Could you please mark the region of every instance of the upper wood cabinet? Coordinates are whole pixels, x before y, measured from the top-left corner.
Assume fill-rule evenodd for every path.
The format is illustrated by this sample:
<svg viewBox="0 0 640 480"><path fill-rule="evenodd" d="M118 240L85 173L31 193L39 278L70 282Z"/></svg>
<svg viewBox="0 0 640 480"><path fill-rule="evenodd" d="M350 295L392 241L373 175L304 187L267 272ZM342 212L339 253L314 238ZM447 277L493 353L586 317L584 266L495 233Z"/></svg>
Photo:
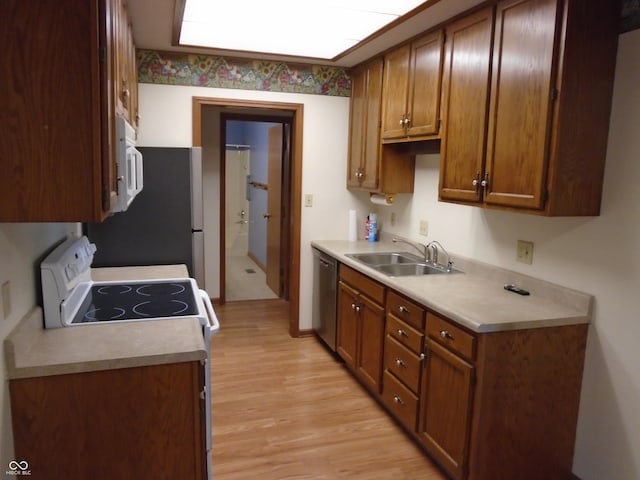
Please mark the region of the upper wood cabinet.
<svg viewBox="0 0 640 480"><path fill-rule="evenodd" d="M115 41L114 64L116 74L114 80L116 108L116 113L125 117L133 126L137 128L139 115L138 111L137 82L137 73L135 51L132 28L129 18L126 2L122 0L113 0L115 9L113 28Z"/></svg>
<svg viewBox="0 0 640 480"><path fill-rule="evenodd" d="M352 80L350 119L350 127L349 160L347 186L376 190L379 182L378 167L380 144L380 113L383 63L381 58L354 69L351 74Z"/></svg>
<svg viewBox="0 0 640 480"><path fill-rule="evenodd" d="M446 138L442 157L440 200L482 203L486 206L547 215L599 215L617 44L617 22L619 12L613 1L599 0L585 3L554 0L505 0L497 4L492 46L491 86L487 121L482 113L486 103L480 87L488 79L486 65L487 54L488 10L476 16L477 24L469 17L449 27L453 36L447 35L443 134ZM483 45L480 63L467 62L472 71L466 73L463 52L477 51L478 46L459 41L463 30L479 37L478 45ZM466 93L477 96L476 104L465 101L456 93L466 81L478 85ZM471 112L463 126L457 124L465 110ZM481 153L486 143L486 155Z"/></svg>
<svg viewBox="0 0 640 480"><path fill-rule="evenodd" d="M489 101L491 57L493 34L493 8L487 8L447 26L443 74L441 148L440 183L439 187L440 199L477 202L481 200L481 190L479 184L484 167L486 147L487 113Z"/></svg>
<svg viewBox="0 0 640 480"><path fill-rule="evenodd" d="M28 1L11 0L3 2L0 20L0 40L4 51L0 58L0 124L4 133L0 138L0 157L2 164L0 179L0 222L50 222L103 221L117 200L117 178L115 165L116 69L123 60L115 54L119 44L115 31L117 6L114 0L97 0L82 2L67 0L43 0L35 10ZM130 45L129 56L134 51ZM134 92L137 84L130 87Z"/></svg>
<svg viewBox="0 0 640 480"><path fill-rule="evenodd" d="M385 55L384 75L382 97L382 142L391 142L437 138L439 129L442 63L442 54L444 39L442 29L428 34Z"/></svg>
<svg viewBox="0 0 640 480"><path fill-rule="evenodd" d="M383 68L383 60L379 58L355 68L351 73L352 85L350 112L350 133L347 187L382 193L413 193L415 163L415 157L396 149L383 146L380 139L380 123Z"/></svg>

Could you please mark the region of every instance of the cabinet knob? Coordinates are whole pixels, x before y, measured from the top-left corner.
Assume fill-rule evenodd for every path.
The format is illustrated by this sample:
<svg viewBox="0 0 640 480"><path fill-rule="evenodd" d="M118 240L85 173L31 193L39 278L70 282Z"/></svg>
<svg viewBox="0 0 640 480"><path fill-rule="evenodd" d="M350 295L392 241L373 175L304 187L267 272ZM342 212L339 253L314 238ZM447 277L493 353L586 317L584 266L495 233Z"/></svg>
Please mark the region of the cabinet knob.
<svg viewBox="0 0 640 480"><path fill-rule="evenodd" d="M394 402L400 405L404 405L405 403L401 397L397 395L394 395L393 398Z"/></svg>
<svg viewBox="0 0 640 480"><path fill-rule="evenodd" d="M398 329L397 332L399 336L409 337L408 336L408 335L405 330L401 329Z"/></svg>
<svg viewBox="0 0 640 480"><path fill-rule="evenodd" d="M406 366L405 362L401 359L400 358L396 358L395 361L396 365L400 367L404 367Z"/></svg>
<svg viewBox="0 0 640 480"><path fill-rule="evenodd" d="M402 305L400 306L399 307L399 311L402 313L409 313L408 307L407 309L406 307Z"/></svg>
<svg viewBox="0 0 640 480"><path fill-rule="evenodd" d="M486 172L483 181L482 179L481 186L484 188L488 187L489 183L489 174L487 173Z"/></svg>
<svg viewBox="0 0 640 480"><path fill-rule="evenodd" d="M440 333L440 335L443 339L454 340L454 338L449 332L445 330L442 330L438 333Z"/></svg>

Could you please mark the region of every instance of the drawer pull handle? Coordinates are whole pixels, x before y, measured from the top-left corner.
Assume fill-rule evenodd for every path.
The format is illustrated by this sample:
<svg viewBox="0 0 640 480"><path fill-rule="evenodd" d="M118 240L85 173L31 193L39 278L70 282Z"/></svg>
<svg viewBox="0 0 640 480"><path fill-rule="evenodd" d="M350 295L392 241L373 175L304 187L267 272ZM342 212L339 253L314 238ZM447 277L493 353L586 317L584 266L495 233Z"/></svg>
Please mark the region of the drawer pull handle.
<svg viewBox="0 0 640 480"><path fill-rule="evenodd" d="M402 329L398 329L397 332L399 336L409 337L408 336L408 335L406 331Z"/></svg>
<svg viewBox="0 0 640 480"><path fill-rule="evenodd" d="M445 330L441 330L440 333L440 335L443 339L454 340L454 338L449 332Z"/></svg>
<svg viewBox="0 0 640 480"><path fill-rule="evenodd" d="M395 361L396 365L400 367L404 367L406 366L405 362L401 359L400 358L396 358Z"/></svg>
<svg viewBox="0 0 640 480"><path fill-rule="evenodd" d="M397 395L394 395L393 398L395 403L399 404L400 405L404 405L405 403L401 397Z"/></svg>
<svg viewBox="0 0 640 480"><path fill-rule="evenodd" d="M357 306L356 305L355 303L352 303L351 307L353 311L354 310L355 311Z"/></svg>
<svg viewBox="0 0 640 480"><path fill-rule="evenodd" d="M402 313L409 313L409 311L405 306L401 305L400 307L399 305L399 311Z"/></svg>

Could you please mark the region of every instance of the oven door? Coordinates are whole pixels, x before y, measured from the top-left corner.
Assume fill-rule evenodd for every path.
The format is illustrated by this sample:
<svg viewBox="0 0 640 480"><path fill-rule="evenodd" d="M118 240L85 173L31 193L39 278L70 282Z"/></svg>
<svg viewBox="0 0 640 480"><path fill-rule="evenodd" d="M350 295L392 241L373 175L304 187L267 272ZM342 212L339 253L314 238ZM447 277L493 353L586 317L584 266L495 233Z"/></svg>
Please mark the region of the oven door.
<svg viewBox="0 0 640 480"><path fill-rule="evenodd" d="M211 337L218 331L220 326L208 294L203 290L199 290L204 303L207 316L208 324L203 326L204 343L207 350L207 359L205 363L205 418L206 426L205 430L206 436L205 444L206 450L208 478L213 478L212 461L212 411L211 360Z"/></svg>

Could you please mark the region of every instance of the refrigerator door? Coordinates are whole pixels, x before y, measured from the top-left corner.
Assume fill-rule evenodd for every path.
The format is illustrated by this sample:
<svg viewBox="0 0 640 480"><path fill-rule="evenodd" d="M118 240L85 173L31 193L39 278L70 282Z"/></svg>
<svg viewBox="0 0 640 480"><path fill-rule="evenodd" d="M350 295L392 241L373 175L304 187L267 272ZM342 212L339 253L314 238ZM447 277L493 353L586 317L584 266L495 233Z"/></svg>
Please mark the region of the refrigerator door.
<svg viewBox="0 0 640 480"><path fill-rule="evenodd" d="M190 275L194 278L193 249L191 169L191 153L189 148L172 148L138 147L143 156L145 180L145 186L127 211L115 214L101 223L85 224L85 231L90 241L96 244L97 250L92 264L96 267L141 265L186 264Z"/></svg>
<svg viewBox="0 0 640 480"><path fill-rule="evenodd" d="M193 266L192 275L195 279L197 283L202 289L206 289L204 270L204 231L194 231L192 235L192 244Z"/></svg>
<svg viewBox="0 0 640 480"><path fill-rule="evenodd" d="M202 151L201 147L193 147L190 149L191 167L192 205L192 229L195 231L199 231L203 230L204 215L203 214L203 198L202 175Z"/></svg>

